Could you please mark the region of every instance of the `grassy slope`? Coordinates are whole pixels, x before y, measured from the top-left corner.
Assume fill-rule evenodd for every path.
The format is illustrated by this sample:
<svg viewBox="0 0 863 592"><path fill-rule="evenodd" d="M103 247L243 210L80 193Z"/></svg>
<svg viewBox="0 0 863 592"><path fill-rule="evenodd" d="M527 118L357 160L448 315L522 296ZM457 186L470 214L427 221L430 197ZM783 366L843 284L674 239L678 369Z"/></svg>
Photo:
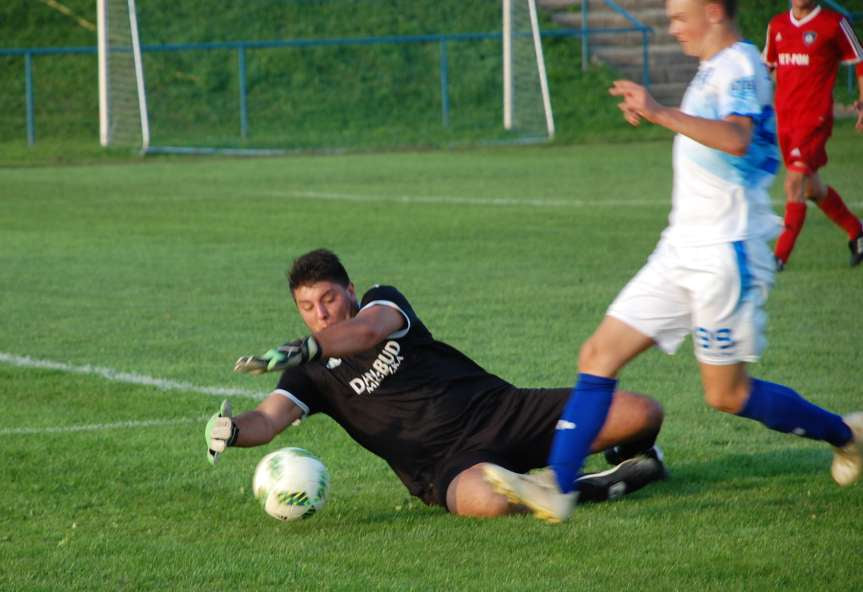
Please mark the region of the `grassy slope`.
<svg viewBox="0 0 863 592"><path fill-rule="evenodd" d="M450 43L451 130L441 130L437 46L302 50L256 50L248 53L251 145L336 146L436 145L496 136L499 119L499 49L496 43L478 44ZM192 0L168 7L164 0L150 0L139 4L142 39L144 44L463 32L499 30L497 2L464 3L453 0L422 4L408 0L322 1L318 0L223 2L215 13L206 1ZM154 142L237 144L239 130L236 52L225 51L147 54L146 63ZM64 145L76 152L82 142L93 142L98 133L95 56L36 57L35 64L37 141ZM546 40L546 54L560 142L605 137L629 137L604 90L614 75L600 68L580 73L578 39ZM95 46L93 6L91 0L69 0L63 3L74 14L71 18L40 2L0 5L0 38L4 47ZM3 57L0 64L0 153L15 153L25 140L23 59ZM786 4L780 0L741 3L741 24L744 34L760 44L767 17ZM640 137L659 137L650 130ZM279 130L291 129L289 139Z"/></svg>

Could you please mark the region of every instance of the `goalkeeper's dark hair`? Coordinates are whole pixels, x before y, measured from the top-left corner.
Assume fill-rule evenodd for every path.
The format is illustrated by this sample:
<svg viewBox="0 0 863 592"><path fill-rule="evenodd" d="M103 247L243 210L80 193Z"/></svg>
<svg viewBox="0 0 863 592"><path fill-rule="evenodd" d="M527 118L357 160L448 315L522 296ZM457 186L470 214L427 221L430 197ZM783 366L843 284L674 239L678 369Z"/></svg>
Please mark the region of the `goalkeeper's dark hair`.
<svg viewBox="0 0 863 592"><path fill-rule="evenodd" d="M349 276L337 256L332 252L326 249L315 249L295 259L288 273L289 286L292 294L298 287L310 285L322 281L330 281L347 288L350 283Z"/></svg>

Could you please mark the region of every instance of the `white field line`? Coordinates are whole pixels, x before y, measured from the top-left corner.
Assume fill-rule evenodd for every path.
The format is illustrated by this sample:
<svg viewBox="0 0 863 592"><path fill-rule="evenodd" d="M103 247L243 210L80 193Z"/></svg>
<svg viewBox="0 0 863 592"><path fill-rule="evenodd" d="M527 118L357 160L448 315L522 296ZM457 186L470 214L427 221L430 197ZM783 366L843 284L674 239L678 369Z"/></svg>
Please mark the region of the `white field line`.
<svg viewBox="0 0 863 592"><path fill-rule="evenodd" d="M161 390L186 391L218 397L232 396L259 399L263 399L267 394L261 392L235 388L202 386L184 382L152 377L135 373L124 372L102 367L87 365L78 366L56 361L35 359L28 356L20 356L0 351L0 363L17 367L55 370L67 373L98 376L110 381L140 385L151 386Z"/></svg>
<svg viewBox="0 0 863 592"><path fill-rule="evenodd" d="M359 194L339 192L300 191L288 190L283 191L257 192L253 194L264 197L289 198L313 200L336 201L366 203L433 204L446 204L503 207L564 208L594 208L609 207L613 208L630 207L658 207L671 208L670 196L654 199L604 199L596 200L545 198L495 198L452 196L380 195ZM781 198L771 200L771 204L779 211L784 207L785 200ZM853 208L863 208L863 201L845 204Z"/></svg>
<svg viewBox="0 0 863 592"><path fill-rule="evenodd" d="M200 423L209 418L205 417L127 421L123 421L110 423L77 425L54 427L33 427L11 428L0 428L0 436L11 435L23 435L80 432L95 431L102 431L114 429L122 429L156 427L160 427L181 424Z"/></svg>
<svg viewBox="0 0 863 592"><path fill-rule="evenodd" d="M258 194L267 197L285 197L314 200L344 201L366 203L436 204L471 205L481 206L555 208L610 207L624 207L628 206L653 207L670 206L670 199L658 200L600 200L594 201L584 200L535 198L493 198L452 196L374 195L333 192L301 191L264 192Z"/></svg>
<svg viewBox="0 0 863 592"><path fill-rule="evenodd" d="M161 390L191 392L218 397L230 396L251 398L260 400L265 397L266 393L234 388L200 386L185 382L156 378L135 373L122 372L107 368L88 365L79 366L55 361L35 359L27 356L20 356L0 351L0 363L16 367L54 370L74 374L97 376L110 381L154 387ZM183 418L125 421L110 423L52 427L40 427L0 428L0 435L18 435L96 431L157 427L179 424L200 422L206 418Z"/></svg>

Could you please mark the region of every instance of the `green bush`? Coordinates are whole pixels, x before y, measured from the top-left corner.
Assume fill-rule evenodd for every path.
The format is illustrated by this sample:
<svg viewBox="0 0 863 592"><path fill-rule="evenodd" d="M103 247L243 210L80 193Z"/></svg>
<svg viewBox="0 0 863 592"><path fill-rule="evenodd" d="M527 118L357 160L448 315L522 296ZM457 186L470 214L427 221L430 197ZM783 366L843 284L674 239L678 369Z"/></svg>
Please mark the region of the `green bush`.
<svg viewBox="0 0 863 592"><path fill-rule="evenodd" d="M449 67L449 127L443 127L438 44L366 45L246 50L249 138L240 141L238 54L233 48L176 52L144 52L153 143L160 144L240 145L289 148L372 147L407 145L440 145L507 138L502 134L500 41L452 41L446 45ZM188 0L145 0L138 3L141 38L143 45L434 34L500 31L500 6L498 0L418 2L414 0ZM544 45L559 141L575 141L593 138L636 137L660 133L649 129L633 133L624 124L606 90L615 74L598 65L581 72L579 38L546 38ZM33 63L37 139L45 140L97 141L98 127L96 60L94 55L36 56ZM63 0L71 14L64 14L42 2L0 4L0 36L5 47L91 47L96 44L93 0ZM0 137L20 143L25 140L24 59L0 56ZM761 45L768 17L788 6L786 0L748 1L741 3L740 25L743 35ZM556 27L545 16L544 29Z"/></svg>

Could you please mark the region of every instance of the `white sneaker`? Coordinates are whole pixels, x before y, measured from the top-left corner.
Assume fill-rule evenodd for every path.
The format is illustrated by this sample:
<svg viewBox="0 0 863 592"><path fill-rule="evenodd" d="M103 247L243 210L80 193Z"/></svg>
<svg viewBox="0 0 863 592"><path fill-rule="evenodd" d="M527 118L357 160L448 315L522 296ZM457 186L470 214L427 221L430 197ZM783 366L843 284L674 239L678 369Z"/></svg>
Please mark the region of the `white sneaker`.
<svg viewBox="0 0 863 592"><path fill-rule="evenodd" d="M851 428L853 435L853 440L842 448L834 447L834 457L831 469L833 479L841 486L847 486L859 479L863 470L863 412L857 412L843 417L843 421Z"/></svg>
<svg viewBox="0 0 863 592"><path fill-rule="evenodd" d="M547 468L533 474L522 474L513 472L494 464L486 464L483 468L484 479L498 493L506 496L511 503L527 506L532 512L536 518L552 524L566 520L571 513L578 497L576 492L565 494L560 491L555 474L551 469Z"/></svg>

